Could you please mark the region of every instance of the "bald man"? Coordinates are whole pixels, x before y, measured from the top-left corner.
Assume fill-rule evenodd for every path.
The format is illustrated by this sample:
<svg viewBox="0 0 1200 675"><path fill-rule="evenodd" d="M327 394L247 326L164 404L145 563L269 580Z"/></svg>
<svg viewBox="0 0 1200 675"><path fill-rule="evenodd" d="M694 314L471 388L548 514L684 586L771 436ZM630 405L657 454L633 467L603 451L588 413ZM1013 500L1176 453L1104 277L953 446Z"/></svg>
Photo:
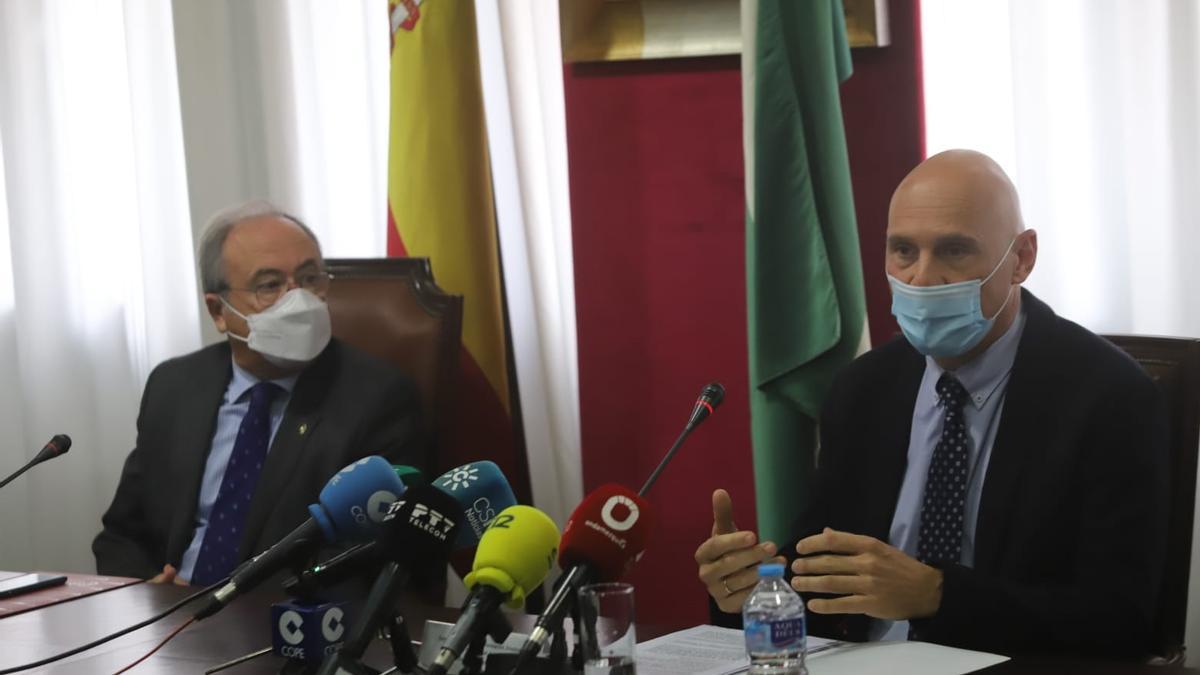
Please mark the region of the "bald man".
<svg viewBox="0 0 1200 675"><path fill-rule="evenodd" d="M1167 536L1167 424L1159 390L1135 362L1102 338L1059 316L1021 286L1036 266L1037 234L1023 226L1016 190L999 166L980 153L955 149L929 158L906 177L890 201L885 264L902 335L850 363L833 385L820 419L821 450L811 498L794 530L797 540L779 547L735 528L731 498L723 489L713 493L714 530L695 555L717 624L738 625L740 608L755 582L755 565L771 559L790 564L792 586L806 596L811 633L844 639L915 639L1003 653L1059 652L1134 657L1150 653Z"/></svg>

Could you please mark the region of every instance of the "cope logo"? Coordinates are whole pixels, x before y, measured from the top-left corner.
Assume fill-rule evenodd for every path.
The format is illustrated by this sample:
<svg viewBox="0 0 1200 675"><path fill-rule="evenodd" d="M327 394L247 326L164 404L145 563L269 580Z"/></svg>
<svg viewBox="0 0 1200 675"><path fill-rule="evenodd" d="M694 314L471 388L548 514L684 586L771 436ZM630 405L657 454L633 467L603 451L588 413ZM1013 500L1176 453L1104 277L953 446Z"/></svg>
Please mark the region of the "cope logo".
<svg viewBox="0 0 1200 675"><path fill-rule="evenodd" d="M325 614L323 618L321 627L323 636L328 642L336 642L340 640L345 631L344 618L344 611L339 607L331 607Z"/></svg>
<svg viewBox="0 0 1200 675"><path fill-rule="evenodd" d="M608 527L618 532L623 532L632 528L639 518L639 510L634 500L622 495L614 495L608 499L601 511L601 518Z"/></svg>
<svg viewBox="0 0 1200 675"><path fill-rule="evenodd" d="M355 513L353 509L360 509L357 505L351 510L357 522L364 524L367 519L375 523L381 523L388 514L391 506L397 499L397 495L387 490L379 490L372 494L367 500L365 509Z"/></svg>
<svg viewBox="0 0 1200 675"><path fill-rule="evenodd" d="M421 503L415 503L409 518L410 524L432 535L441 541L446 541L450 532L455 527L455 522L440 512Z"/></svg>
<svg viewBox="0 0 1200 675"><path fill-rule="evenodd" d="M479 474L478 467L471 464L467 464L456 468L450 471L446 477L441 482L441 486L447 488L452 492L462 489L466 489L479 480Z"/></svg>
<svg viewBox="0 0 1200 675"><path fill-rule="evenodd" d="M290 645L297 645L301 643L304 637L302 628L303 624L303 618L299 613L293 610L289 610L284 612L280 615L278 627L282 639Z"/></svg>

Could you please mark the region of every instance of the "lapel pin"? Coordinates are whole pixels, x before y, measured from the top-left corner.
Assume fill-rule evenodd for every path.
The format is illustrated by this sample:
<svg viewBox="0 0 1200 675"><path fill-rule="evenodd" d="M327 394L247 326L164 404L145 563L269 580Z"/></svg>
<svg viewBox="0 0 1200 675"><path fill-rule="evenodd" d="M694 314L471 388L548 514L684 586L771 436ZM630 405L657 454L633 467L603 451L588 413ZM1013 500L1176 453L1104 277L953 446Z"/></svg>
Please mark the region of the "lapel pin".
<svg viewBox="0 0 1200 675"><path fill-rule="evenodd" d="M301 436L305 435L308 429L308 427L307 423L303 423L299 426L298 431Z"/></svg>

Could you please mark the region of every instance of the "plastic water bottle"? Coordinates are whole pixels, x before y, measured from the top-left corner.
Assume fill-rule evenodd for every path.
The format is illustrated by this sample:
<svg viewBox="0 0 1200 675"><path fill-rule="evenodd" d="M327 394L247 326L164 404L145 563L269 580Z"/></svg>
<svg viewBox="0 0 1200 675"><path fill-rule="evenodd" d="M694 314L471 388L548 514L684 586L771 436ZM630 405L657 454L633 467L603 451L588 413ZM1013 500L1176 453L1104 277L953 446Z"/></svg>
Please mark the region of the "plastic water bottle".
<svg viewBox="0 0 1200 675"><path fill-rule="evenodd" d="M805 663L806 637L806 616L803 601L784 579L784 566L780 564L763 564L758 567L759 582L745 602L743 608L744 635L751 664L749 671L750 675L808 675Z"/></svg>

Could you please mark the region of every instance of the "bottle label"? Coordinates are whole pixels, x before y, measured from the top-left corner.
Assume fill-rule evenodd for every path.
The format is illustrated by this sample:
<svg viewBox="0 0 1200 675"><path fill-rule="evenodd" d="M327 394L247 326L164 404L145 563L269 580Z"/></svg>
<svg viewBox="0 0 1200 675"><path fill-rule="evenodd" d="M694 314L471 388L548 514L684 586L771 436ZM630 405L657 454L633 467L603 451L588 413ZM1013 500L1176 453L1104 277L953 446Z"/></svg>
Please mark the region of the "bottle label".
<svg viewBox="0 0 1200 675"><path fill-rule="evenodd" d="M744 631L748 650L752 653L761 653L773 651L798 651L804 649L806 636L805 625L805 619L800 617L785 619L780 619L772 621L750 621L745 623Z"/></svg>
<svg viewBox="0 0 1200 675"><path fill-rule="evenodd" d="M770 637L772 645L777 648L787 647L797 643L803 645L805 638L805 619L801 617L770 622Z"/></svg>

